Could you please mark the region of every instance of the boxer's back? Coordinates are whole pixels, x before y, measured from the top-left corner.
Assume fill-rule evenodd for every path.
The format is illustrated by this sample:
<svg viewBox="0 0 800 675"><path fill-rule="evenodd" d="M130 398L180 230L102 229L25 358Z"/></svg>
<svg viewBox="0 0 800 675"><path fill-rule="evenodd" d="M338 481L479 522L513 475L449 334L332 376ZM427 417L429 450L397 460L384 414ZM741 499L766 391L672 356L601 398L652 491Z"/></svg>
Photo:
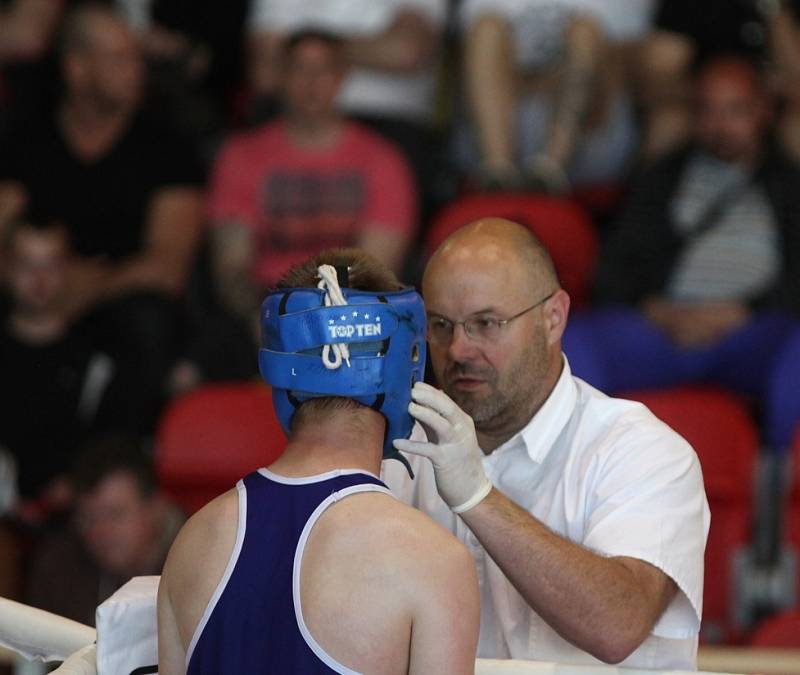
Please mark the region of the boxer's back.
<svg viewBox="0 0 800 675"><path fill-rule="evenodd" d="M265 472L254 475L296 491L271 494L271 504L257 504L254 489L247 490L250 511L242 510L242 491L224 495L195 516L179 539L165 569L163 592L179 610L174 619L181 643L189 654L189 674L220 671L224 651L234 655L247 650L243 663L227 665L251 672L358 672L381 673L431 672L472 673L477 623L477 596L473 563L462 545L427 517L384 494L377 478L360 472L343 490L341 485L323 486L320 495L337 493L335 497L302 499L313 513L301 513L290 536L285 532L284 502L325 477L287 479ZM242 539L241 528L233 525L246 519L250 536Z"/></svg>

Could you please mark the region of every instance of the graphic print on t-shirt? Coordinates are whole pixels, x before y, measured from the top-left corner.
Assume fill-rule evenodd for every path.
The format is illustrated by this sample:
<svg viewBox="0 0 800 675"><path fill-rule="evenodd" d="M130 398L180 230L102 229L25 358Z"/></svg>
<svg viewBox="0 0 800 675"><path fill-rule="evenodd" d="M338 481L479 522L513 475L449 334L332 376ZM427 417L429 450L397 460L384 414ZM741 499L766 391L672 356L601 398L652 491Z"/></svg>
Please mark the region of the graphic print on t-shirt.
<svg viewBox="0 0 800 675"><path fill-rule="evenodd" d="M331 173L278 170L268 175L265 182L263 204L266 218L273 226L268 230L266 245L275 250L319 250L330 247L352 245L355 240L359 217L363 209L366 190L363 173L352 171Z"/></svg>

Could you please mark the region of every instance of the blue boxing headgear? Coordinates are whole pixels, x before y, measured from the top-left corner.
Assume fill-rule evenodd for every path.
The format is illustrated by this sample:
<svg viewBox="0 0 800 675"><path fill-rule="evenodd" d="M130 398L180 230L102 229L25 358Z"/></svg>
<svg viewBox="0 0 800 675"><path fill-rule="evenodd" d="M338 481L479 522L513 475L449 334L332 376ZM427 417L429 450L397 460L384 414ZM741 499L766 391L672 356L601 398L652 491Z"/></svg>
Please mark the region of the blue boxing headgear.
<svg viewBox="0 0 800 675"><path fill-rule="evenodd" d="M413 383L423 380L426 356L426 318L422 299L414 289L391 292L371 292L339 287L333 271L333 289L292 288L273 291L263 300L261 316L262 342L259 354L259 366L262 377L273 388L273 402L278 419L287 435L295 411L302 402L318 397L331 396L350 398L381 413L387 421L383 457L398 459L411 471L406 460L392 445L393 438L409 438L414 422L408 411ZM325 306L334 293L339 293L338 304ZM332 349L337 356L333 363L328 355Z"/></svg>

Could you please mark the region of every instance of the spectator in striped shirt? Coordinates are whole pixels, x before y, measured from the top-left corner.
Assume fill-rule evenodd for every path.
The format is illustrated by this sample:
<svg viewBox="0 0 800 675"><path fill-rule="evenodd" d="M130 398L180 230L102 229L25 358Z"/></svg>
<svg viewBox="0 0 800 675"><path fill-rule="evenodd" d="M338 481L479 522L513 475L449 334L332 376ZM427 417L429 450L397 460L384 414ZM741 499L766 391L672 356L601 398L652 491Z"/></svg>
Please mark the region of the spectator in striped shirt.
<svg viewBox="0 0 800 675"><path fill-rule="evenodd" d="M692 143L645 170L634 184L602 258L596 289L599 301L608 306L572 321L564 343L575 373L607 392L669 386L696 381L710 381L757 398L763 407L764 443L778 449L787 447L800 415L800 400L793 387L800 375L800 321L800 167L785 157L769 142L772 117L771 102L756 68L740 57L723 57L707 63L696 73Z"/></svg>

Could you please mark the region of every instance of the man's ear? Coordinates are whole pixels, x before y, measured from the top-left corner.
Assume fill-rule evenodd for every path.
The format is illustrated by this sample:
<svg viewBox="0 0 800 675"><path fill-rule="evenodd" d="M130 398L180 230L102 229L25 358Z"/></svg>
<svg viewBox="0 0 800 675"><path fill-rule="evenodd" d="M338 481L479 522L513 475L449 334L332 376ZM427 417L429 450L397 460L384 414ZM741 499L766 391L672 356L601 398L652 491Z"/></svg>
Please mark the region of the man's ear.
<svg viewBox="0 0 800 675"><path fill-rule="evenodd" d="M566 291L560 289L545 303L543 312L545 325L548 338L548 344L552 345L557 343L561 340L566 327L569 312L570 302L570 298Z"/></svg>

